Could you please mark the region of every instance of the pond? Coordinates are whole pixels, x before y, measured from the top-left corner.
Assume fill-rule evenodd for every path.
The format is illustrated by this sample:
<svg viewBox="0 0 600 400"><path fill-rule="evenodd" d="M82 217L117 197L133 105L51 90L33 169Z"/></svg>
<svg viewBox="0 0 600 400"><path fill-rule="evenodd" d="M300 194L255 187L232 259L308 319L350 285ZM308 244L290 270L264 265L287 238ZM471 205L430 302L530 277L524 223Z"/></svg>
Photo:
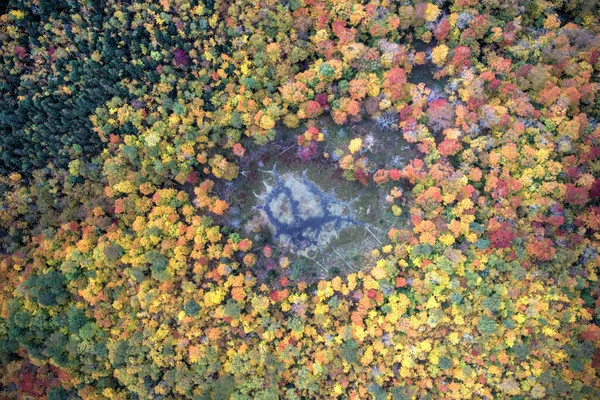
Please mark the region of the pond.
<svg viewBox="0 0 600 400"><path fill-rule="evenodd" d="M313 281L349 273L369 265L369 255L372 250L388 243L387 233L390 228L408 225L407 210L400 217L393 214L386 198L393 184L380 188L372 182L367 186L346 179L334 156L336 148L348 153L347 146L352 138L361 137L364 143L362 156L366 158L372 172L378 168L401 168L418 155L414 147L405 141L400 131L393 129L393 115L386 115L387 120L364 120L357 123L338 126L329 118L325 117L317 121L319 131L326 134L325 140L319 144L319 151L309 162L303 161L297 154L296 135L304 133L306 127L296 129L278 128L276 140L259 147L248 143L246 156L241 160L239 177L231 182L218 182L214 187L220 197L230 204L230 211L218 222L225 227L225 232L239 232L241 237L247 237L260 247L267 245L274 249L273 257L260 257L255 268L259 279L285 275L294 280ZM288 257L291 265L284 272L277 262L280 257ZM407 195L395 203L404 208L409 200ZM398 188L409 194L408 188Z"/></svg>
<svg viewBox="0 0 600 400"><path fill-rule="evenodd" d="M307 179L305 171L301 175L290 173L279 175L275 167L270 173L274 179L274 185L265 183L266 190L260 195L257 207L264 222L271 230L273 236L283 248L293 253L310 257L314 257L320 249L324 248L336 238L343 229L361 224L354 218L351 206L352 202L343 202L337 199L333 192L326 193L313 182Z"/></svg>

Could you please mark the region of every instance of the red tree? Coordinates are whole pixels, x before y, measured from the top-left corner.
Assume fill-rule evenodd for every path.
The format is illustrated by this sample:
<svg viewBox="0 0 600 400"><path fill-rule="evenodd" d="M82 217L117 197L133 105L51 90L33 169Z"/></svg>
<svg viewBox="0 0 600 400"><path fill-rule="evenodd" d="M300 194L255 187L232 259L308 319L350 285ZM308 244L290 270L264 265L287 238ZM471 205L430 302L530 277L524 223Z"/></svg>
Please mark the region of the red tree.
<svg viewBox="0 0 600 400"><path fill-rule="evenodd" d="M513 229L507 222L502 222L497 229L489 232L490 241L493 248L507 248L511 246L515 236Z"/></svg>

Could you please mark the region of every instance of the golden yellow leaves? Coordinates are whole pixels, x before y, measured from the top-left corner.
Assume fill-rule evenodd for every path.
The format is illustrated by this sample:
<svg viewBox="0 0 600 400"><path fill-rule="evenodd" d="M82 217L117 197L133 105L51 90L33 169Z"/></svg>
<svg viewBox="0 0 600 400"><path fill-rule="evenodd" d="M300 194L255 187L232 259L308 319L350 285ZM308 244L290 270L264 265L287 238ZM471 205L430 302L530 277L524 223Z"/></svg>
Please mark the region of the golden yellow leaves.
<svg viewBox="0 0 600 400"><path fill-rule="evenodd" d="M449 48L445 44L441 44L437 46L432 50L432 59L435 64L440 67L443 66L446 60L448 54Z"/></svg>
<svg viewBox="0 0 600 400"><path fill-rule="evenodd" d="M222 178L227 180L231 180L235 179L238 175L238 166L232 162L228 162L222 155L218 154L209 160L209 164L212 168L212 173L218 178Z"/></svg>
<svg viewBox="0 0 600 400"><path fill-rule="evenodd" d="M373 348L369 346L370 347L367 347L360 361L363 366L367 366L372 363L374 358L373 353Z"/></svg>
<svg viewBox="0 0 600 400"><path fill-rule="evenodd" d="M264 129L267 130L272 129L275 125L275 121L268 115L262 115L262 117L260 119L259 126Z"/></svg>
<svg viewBox="0 0 600 400"><path fill-rule="evenodd" d="M544 28L548 30L555 30L559 28L560 28L561 22L557 14L549 14L544 21Z"/></svg>
<svg viewBox="0 0 600 400"><path fill-rule="evenodd" d="M369 97L375 97L379 95L380 91L380 84L379 79L376 74L372 73L371 72L368 76L369 83L368 86L367 93Z"/></svg>
<svg viewBox="0 0 600 400"><path fill-rule="evenodd" d="M92 246L92 244L89 240L85 239L82 239L78 241L76 246L79 251L83 253L86 253L91 250Z"/></svg>
<svg viewBox="0 0 600 400"><path fill-rule="evenodd" d="M460 343L461 337L460 339L460 334L456 332L451 332L447 337L448 340L454 345L456 345Z"/></svg>
<svg viewBox="0 0 600 400"><path fill-rule="evenodd" d="M311 39L314 43L317 43L322 42L328 39L329 38L329 34L327 30L325 29L319 29Z"/></svg>
<svg viewBox="0 0 600 400"><path fill-rule="evenodd" d="M280 267L284 269L288 267L290 265L290 261L289 258L284 256L280 258L279 263Z"/></svg>
<svg viewBox="0 0 600 400"><path fill-rule="evenodd" d="M227 293L225 290L221 289L215 289L215 290L205 293L203 298L204 304L205 306L210 307L215 306L221 304L225 297Z"/></svg>
<svg viewBox="0 0 600 400"><path fill-rule="evenodd" d="M24 18L25 15L23 11L21 10L11 10L9 14L15 18L16 20L20 20Z"/></svg>
<svg viewBox="0 0 600 400"><path fill-rule="evenodd" d="M547 336L553 338L557 335L557 331L548 326L546 326L542 328L542 333Z"/></svg>
<svg viewBox="0 0 600 400"><path fill-rule="evenodd" d="M336 383L333 388L334 395L335 394L339 396L339 395L343 394L344 390L341 384L337 383Z"/></svg>
<svg viewBox="0 0 600 400"><path fill-rule="evenodd" d="M220 229L218 226L214 226L205 230L205 233L208 240L212 243L216 243L220 241L222 237L222 234L220 233Z"/></svg>
<svg viewBox="0 0 600 400"><path fill-rule="evenodd" d="M439 241L446 246L451 246L455 241L455 237L451 234L444 234L439 237Z"/></svg>
<svg viewBox="0 0 600 400"><path fill-rule="evenodd" d="M387 299L391 312L386 315L386 320L394 324L398 322L402 316L407 311L410 304L410 299L403 293L389 295Z"/></svg>
<svg viewBox="0 0 600 400"><path fill-rule="evenodd" d="M319 303L315 306L314 310L314 314L315 316L324 315L328 313L329 311L329 306L326 304Z"/></svg>
<svg viewBox="0 0 600 400"><path fill-rule="evenodd" d="M378 261L376 266L371 270L371 274L376 280L380 280L386 278L387 274L386 270L385 269L387 265L387 264L385 260L382 259Z"/></svg>
<svg viewBox="0 0 600 400"><path fill-rule="evenodd" d="M431 296L426 303L425 306L427 309L438 308L440 305L438 301L436 300L434 296Z"/></svg>
<svg viewBox="0 0 600 400"><path fill-rule="evenodd" d="M361 150L362 146L363 143L361 138L355 138L351 140L349 145L348 147L351 153L352 154L353 154Z"/></svg>
<svg viewBox="0 0 600 400"><path fill-rule="evenodd" d="M126 180L128 181L123 181L119 182L113 186L113 189L118 193L130 194L136 192L138 188L130 181Z"/></svg>
<svg viewBox="0 0 600 400"><path fill-rule="evenodd" d="M270 301L268 297L264 296L254 296L251 301L252 306L255 312L262 314L268 311L270 305Z"/></svg>
<svg viewBox="0 0 600 400"><path fill-rule="evenodd" d="M465 324L465 321L463 316L459 314L458 314L454 317L453 321L456 325L460 326Z"/></svg>
<svg viewBox="0 0 600 400"><path fill-rule="evenodd" d="M336 276L336 277L332 279L331 283L333 290L340 292L343 290L342 287L342 279L338 276Z"/></svg>
<svg viewBox="0 0 600 400"><path fill-rule="evenodd" d="M441 12L440 8L436 5L432 3L428 3L426 8L425 11L425 20L428 22L432 22L436 20L440 14Z"/></svg>
<svg viewBox="0 0 600 400"><path fill-rule="evenodd" d="M318 284L317 296L321 301L326 299L330 297L334 294L334 291L332 287L331 288L331 283L327 281L320 281Z"/></svg>

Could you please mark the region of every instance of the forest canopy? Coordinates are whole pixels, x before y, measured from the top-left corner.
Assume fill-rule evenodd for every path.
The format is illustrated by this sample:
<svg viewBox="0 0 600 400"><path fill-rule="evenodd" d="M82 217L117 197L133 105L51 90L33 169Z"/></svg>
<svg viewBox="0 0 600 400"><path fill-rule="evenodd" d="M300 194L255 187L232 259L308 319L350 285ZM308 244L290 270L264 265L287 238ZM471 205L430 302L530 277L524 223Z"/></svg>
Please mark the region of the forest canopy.
<svg viewBox="0 0 600 400"><path fill-rule="evenodd" d="M205 0L9 0L0 14L0 395L9 399L451 399L600 398L600 20L599 0L406 0Z"/></svg>

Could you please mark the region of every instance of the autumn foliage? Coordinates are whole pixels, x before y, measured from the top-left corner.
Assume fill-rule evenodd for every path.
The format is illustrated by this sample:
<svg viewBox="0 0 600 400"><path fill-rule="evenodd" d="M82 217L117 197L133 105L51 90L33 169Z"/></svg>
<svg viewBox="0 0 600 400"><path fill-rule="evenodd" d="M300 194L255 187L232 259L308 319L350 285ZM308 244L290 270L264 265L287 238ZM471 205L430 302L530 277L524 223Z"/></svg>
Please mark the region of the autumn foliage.
<svg viewBox="0 0 600 400"><path fill-rule="evenodd" d="M600 398L600 255L600 25L596 1L516 2L457 0L446 2L328 0L250 1L10 1L1 21L0 132L0 398L78 399L465 398ZM316 281L297 280L290 271L303 265L266 239L257 242L232 223L236 209L220 194L248 178L247 164L290 131L290 156L299 164L332 167L358 194L371 189L379 193L360 207L381 207L393 220L378 247L364 255L341 256L348 269ZM375 128L358 130L366 120Z"/></svg>

